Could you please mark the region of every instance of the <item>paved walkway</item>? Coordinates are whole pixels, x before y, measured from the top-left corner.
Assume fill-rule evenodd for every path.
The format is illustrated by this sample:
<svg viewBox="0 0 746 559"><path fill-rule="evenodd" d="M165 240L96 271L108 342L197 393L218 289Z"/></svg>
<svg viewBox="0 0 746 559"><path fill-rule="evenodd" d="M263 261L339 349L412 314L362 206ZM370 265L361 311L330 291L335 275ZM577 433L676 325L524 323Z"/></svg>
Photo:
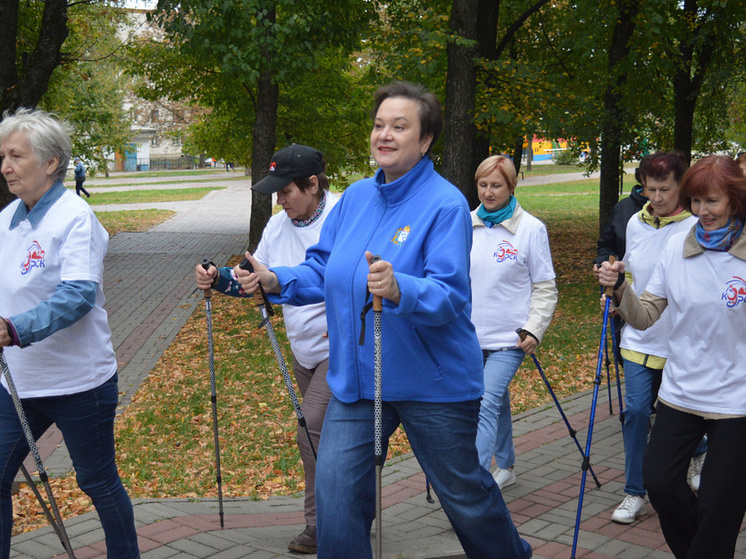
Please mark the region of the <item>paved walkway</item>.
<svg viewBox="0 0 746 559"><path fill-rule="evenodd" d="M105 289L114 345L120 365L120 389L124 407L203 297L194 291L193 268L205 256L220 265L244 250L247 239L250 193L248 180L231 178L227 189L213 192L198 202L176 203L177 216L145 233L120 233L111 239L106 262ZM301 557L287 550L286 545L303 527L303 498L299 495L260 501L249 499L225 499L225 528L219 526L216 499L191 499L135 500L135 514L143 559L180 558L190 559L275 558ZM533 545L535 558L570 558L581 482L581 454L553 404L515 416L517 484L505 489L504 496L521 534ZM603 485L598 489L589 474L587 478L576 557L671 559L650 504L647 517L630 526L614 525L609 519L623 492L623 457L619 416L610 415L605 386L596 406L591 455L593 471ZM383 471L383 555L389 559L464 557L462 549L438 503L427 502L424 477L416 459L410 454L387 462ZM65 521L77 559L106 557L103 534L95 512ZM13 538L11 559L46 559L63 555L61 545L49 526ZM563 400L562 406L585 449L592 398L591 391ZM53 475L68 472L71 466L58 432L52 430L39 442L45 464ZM746 557L746 541L741 537L737 554ZM581 371L591 387L594 371ZM86 184L95 197L97 180Z"/></svg>

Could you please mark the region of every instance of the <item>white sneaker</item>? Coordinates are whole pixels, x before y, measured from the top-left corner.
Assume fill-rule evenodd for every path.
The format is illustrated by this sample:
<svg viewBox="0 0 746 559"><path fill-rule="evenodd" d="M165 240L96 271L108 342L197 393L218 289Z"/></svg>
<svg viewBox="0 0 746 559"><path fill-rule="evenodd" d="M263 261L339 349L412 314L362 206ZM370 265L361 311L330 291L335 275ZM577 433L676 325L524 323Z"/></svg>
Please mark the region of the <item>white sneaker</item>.
<svg viewBox="0 0 746 559"><path fill-rule="evenodd" d="M630 524L634 522L637 517L646 514L646 503L643 497L631 495L626 495L624 499L611 516L612 521L623 524Z"/></svg>
<svg viewBox="0 0 746 559"><path fill-rule="evenodd" d="M688 483L693 492L697 492L700 485L701 473L704 461L705 461L706 453L703 454L692 458L690 468L688 472Z"/></svg>
<svg viewBox="0 0 746 559"><path fill-rule="evenodd" d="M493 476L501 491L504 488L513 484L516 482L516 477L513 468L505 469L497 468L494 473Z"/></svg>

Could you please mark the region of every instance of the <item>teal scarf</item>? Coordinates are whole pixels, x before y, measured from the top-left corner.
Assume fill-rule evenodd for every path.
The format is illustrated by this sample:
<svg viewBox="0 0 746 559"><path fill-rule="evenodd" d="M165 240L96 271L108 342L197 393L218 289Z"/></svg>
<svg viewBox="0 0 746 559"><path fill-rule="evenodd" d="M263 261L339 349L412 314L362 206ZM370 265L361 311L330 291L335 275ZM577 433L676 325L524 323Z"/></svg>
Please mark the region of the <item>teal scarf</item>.
<svg viewBox="0 0 746 559"><path fill-rule="evenodd" d="M695 232L698 243L707 250L728 251L738 238L743 230L744 223L737 218L731 218L723 228L712 231L705 231L700 222L697 222Z"/></svg>
<svg viewBox="0 0 746 559"><path fill-rule="evenodd" d="M511 195L508 203L503 208L490 212L485 209L482 203L477 210L477 216L485 222L490 228L495 226L512 216L517 206L517 201L515 197Z"/></svg>

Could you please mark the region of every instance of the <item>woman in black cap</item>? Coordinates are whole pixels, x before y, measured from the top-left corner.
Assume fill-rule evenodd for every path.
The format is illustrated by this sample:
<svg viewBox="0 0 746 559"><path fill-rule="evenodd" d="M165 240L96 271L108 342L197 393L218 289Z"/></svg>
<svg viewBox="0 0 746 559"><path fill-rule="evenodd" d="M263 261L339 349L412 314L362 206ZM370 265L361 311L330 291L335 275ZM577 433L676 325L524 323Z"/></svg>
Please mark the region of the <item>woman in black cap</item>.
<svg viewBox="0 0 746 559"><path fill-rule="evenodd" d="M266 266L293 266L305 261L305 250L318 241L322 225L338 198L329 193L329 183L324 171L326 165L322 153L308 146L293 144L278 151L272 158L269 175L251 188L265 194L277 194L277 202L285 210L273 216L267 224L254 257ZM326 317L324 302L301 307L284 305L283 313L293 356L293 370L303 398L301 408L315 448L317 448L330 393L326 380L329 357ZM288 549L302 553L316 553L316 520L315 481L316 461L305 434L301 433L299 428L297 439L305 474L305 530L289 543ZM197 284L202 289L213 289L233 296L248 297L233 276L231 268L210 266L207 271L199 264L196 269Z"/></svg>

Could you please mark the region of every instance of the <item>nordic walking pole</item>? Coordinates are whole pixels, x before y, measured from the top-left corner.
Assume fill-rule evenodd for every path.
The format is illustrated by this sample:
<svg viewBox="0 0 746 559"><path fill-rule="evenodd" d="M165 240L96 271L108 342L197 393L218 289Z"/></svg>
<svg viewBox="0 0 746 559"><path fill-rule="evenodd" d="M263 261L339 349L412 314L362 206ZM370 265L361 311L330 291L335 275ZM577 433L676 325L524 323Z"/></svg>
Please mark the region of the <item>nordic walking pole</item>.
<svg viewBox="0 0 746 559"><path fill-rule="evenodd" d="M216 477L218 492L219 517L221 529L224 527L224 517L220 452L218 425L216 379L214 363L214 353L212 319L211 296L211 288L204 289L204 293L208 340L208 357L210 377L210 385L213 427L216 470ZM202 259L202 265L205 271L209 271L210 263L208 259Z"/></svg>
<svg viewBox="0 0 746 559"><path fill-rule="evenodd" d="M259 308L263 319L260 327L264 326L266 330L272 346L296 414L299 426L303 428L309 443L312 454L315 460L317 459L317 454L307 426L306 420L303 414L289 373L271 322L269 318L274 312L260 283L259 288L253 295L256 303ZM253 273L254 271L253 267L247 258L243 258L238 267Z"/></svg>
<svg viewBox="0 0 746 559"><path fill-rule="evenodd" d="M376 559L382 559L382 473L383 460L382 443L382 361L382 297L373 295L374 325L374 452L376 475ZM380 260L380 256L376 255L371 259L371 263Z"/></svg>
<svg viewBox="0 0 746 559"><path fill-rule="evenodd" d="M586 445L584 455L583 468L576 520L574 531L571 559L575 559L581 518L584 493L587 471L590 466L590 452L597 400L599 388L602 381L602 369L604 353L604 348L606 344L607 330L611 300L613 296L613 287L607 287L605 290L606 298L603 316L603 320L600 344L598 353L597 366L594 382L593 396L589 421Z"/></svg>
<svg viewBox="0 0 746 559"><path fill-rule="evenodd" d="M427 502L431 503L435 503L435 501L431 494L431 489L429 479L426 475L426 498Z"/></svg>
<svg viewBox="0 0 746 559"><path fill-rule="evenodd" d="M585 460L585 454L581 446L576 437L577 431L573 429L556 396L549 382L547 377L540 364L536 355L532 352L530 355L556 406L567 428L570 435L582 456ZM601 488L601 484L589 464L588 468L595 482L597 487ZM516 330L522 342L528 334L521 328Z"/></svg>
<svg viewBox="0 0 746 559"><path fill-rule="evenodd" d="M60 530L55 519L51 513L28 470L22 463L20 469L28 485L34 494L42 509L48 521L57 535L61 542L63 542Z"/></svg>
<svg viewBox="0 0 746 559"><path fill-rule="evenodd" d="M6 361L2 348L0 348L0 365L4 376L28 445L34 460L40 478L46 491L52 513L56 521L57 529L55 529L66 552L71 559L76 559L62 520L57 504L48 481L48 476L44 467L24 410L16 389L15 385Z"/></svg>

